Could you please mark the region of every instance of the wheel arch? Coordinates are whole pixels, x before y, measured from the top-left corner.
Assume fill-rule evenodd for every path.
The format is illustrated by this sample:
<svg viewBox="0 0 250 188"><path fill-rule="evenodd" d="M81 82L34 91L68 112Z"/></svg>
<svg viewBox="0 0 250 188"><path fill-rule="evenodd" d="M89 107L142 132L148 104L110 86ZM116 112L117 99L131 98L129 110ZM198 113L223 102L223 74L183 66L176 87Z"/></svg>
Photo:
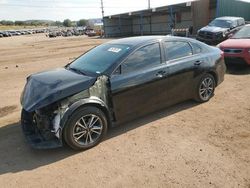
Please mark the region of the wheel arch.
<svg viewBox="0 0 250 188"><path fill-rule="evenodd" d="M107 119L108 127L110 126L112 122L112 118L110 113L109 110L108 106L100 99L96 97L84 99L82 99L74 103L67 109L62 118L60 124L61 129L65 129L64 128L68 120L75 111L81 108L88 106L92 106L97 108L101 110L105 115ZM61 132L63 132L62 130Z"/></svg>
<svg viewBox="0 0 250 188"><path fill-rule="evenodd" d="M215 82L215 86L219 85L218 84L218 77L216 73L217 72L215 72L211 70L205 73L212 75L214 78Z"/></svg>

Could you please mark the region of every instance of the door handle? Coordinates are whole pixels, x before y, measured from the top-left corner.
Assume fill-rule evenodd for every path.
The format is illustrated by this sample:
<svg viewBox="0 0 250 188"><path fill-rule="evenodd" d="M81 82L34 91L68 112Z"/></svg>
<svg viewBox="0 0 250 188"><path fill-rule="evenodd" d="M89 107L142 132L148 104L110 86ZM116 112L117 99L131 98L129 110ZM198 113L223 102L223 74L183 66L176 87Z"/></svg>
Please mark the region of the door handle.
<svg viewBox="0 0 250 188"><path fill-rule="evenodd" d="M198 60L196 61L195 61L194 65L198 66L204 61Z"/></svg>
<svg viewBox="0 0 250 188"><path fill-rule="evenodd" d="M161 78L166 75L167 72L165 71L161 71L157 72L156 76L160 78Z"/></svg>

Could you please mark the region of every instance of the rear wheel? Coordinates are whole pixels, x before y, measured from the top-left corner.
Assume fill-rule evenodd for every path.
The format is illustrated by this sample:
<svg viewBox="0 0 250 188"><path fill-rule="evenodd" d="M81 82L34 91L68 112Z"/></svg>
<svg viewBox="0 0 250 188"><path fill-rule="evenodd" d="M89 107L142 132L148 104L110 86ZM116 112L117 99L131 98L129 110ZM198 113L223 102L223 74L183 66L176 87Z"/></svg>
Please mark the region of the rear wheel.
<svg viewBox="0 0 250 188"><path fill-rule="evenodd" d="M196 92L195 100L199 102L206 102L210 100L213 97L215 88L215 81L214 77L210 74L205 74L201 79L197 87Z"/></svg>
<svg viewBox="0 0 250 188"><path fill-rule="evenodd" d="M97 145L104 137L107 131L107 119L104 113L99 109L95 107L87 106L86 106L74 112L70 118L69 119L64 129L63 133L65 142L72 148L76 150L83 150L88 149Z"/></svg>

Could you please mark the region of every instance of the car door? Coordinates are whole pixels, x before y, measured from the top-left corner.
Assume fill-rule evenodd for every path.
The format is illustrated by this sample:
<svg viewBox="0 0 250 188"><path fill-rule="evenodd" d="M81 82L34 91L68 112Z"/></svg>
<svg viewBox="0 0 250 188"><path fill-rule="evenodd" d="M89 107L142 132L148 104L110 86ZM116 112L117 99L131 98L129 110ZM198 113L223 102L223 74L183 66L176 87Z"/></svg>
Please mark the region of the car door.
<svg viewBox="0 0 250 188"><path fill-rule="evenodd" d="M159 42L155 43L149 44L138 49L134 52L120 65L115 74L112 75L110 81L113 106L115 117L118 122L124 122L135 118L153 111L158 109L157 102L161 95L162 86L166 83L166 79L167 69L166 64L162 64L162 51L161 46Z"/></svg>
<svg viewBox="0 0 250 188"><path fill-rule="evenodd" d="M193 49L189 42L182 41L163 41L164 46L167 63L168 70L168 74L167 79L168 79L167 88L164 94L168 100L167 105L171 105L185 100L193 97L193 94L196 87L195 83L195 78L200 69L200 66L204 59L197 54L194 54L199 52L193 52Z"/></svg>

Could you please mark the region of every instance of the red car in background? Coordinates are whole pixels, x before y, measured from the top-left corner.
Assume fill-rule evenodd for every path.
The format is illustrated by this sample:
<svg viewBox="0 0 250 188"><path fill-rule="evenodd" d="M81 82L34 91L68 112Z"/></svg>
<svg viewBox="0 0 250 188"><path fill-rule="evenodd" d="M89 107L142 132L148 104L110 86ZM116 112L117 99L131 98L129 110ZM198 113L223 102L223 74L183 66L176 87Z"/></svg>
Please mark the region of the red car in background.
<svg viewBox="0 0 250 188"><path fill-rule="evenodd" d="M229 39L219 44L218 46L224 53L225 58L225 62L229 64L231 63L236 64L246 64L250 65L250 24L248 25L246 25L234 35Z"/></svg>

